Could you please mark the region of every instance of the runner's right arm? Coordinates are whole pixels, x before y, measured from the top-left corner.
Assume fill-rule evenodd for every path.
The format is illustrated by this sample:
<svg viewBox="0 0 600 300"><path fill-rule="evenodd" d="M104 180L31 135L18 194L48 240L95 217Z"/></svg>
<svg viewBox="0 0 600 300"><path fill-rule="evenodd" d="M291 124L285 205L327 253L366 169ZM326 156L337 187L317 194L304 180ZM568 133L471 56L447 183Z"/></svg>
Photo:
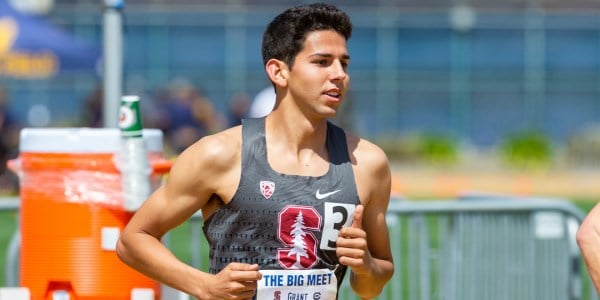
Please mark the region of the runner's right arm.
<svg viewBox="0 0 600 300"><path fill-rule="evenodd" d="M252 297L255 292L257 280L261 278L257 265L241 264L231 264L221 272L214 275L203 272L188 265L177 259L173 253L161 243L161 239L168 231L186 221L197 211L204 208L216 197L222 197L230 193L231 180L235 180L235 175L240 167L239 155L240 147L230 131L203 138L182 153L174 163L166 183L154 192L132 218L122 233L117 246L117 254L125 263L147 276L200 299L244 299Z"/></svg>

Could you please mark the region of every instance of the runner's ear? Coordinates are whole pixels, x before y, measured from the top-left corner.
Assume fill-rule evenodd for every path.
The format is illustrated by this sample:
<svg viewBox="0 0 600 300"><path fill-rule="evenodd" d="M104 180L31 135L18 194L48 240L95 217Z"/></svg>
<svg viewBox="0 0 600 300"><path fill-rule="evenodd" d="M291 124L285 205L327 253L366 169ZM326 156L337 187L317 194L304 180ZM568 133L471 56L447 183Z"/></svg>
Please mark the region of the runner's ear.
<svg viewBox="0 0 600 300"><path fill-rule="evenodd" d="M266 63L265 68L270 80L276 85L282 87L286 87L287 85L288 71L288 67L284 62L277 59L271 59Z"/></svg>

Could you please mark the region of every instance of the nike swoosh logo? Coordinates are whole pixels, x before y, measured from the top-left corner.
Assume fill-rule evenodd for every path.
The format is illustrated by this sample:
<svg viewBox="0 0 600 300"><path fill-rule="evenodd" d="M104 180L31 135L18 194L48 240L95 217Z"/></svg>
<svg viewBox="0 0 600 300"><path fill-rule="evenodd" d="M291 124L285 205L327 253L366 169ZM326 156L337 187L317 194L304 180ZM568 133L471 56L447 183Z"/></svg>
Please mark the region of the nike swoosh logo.
<svg viewBox="0 0 600 300"><path fill-rule="evenodd" d="M320 190L317 190L315 196L316 198L320 200L328 197L336 193L342 191L338 189L339 190L331 191L333 192L329 192L322 194L321 195Z"/></svg>

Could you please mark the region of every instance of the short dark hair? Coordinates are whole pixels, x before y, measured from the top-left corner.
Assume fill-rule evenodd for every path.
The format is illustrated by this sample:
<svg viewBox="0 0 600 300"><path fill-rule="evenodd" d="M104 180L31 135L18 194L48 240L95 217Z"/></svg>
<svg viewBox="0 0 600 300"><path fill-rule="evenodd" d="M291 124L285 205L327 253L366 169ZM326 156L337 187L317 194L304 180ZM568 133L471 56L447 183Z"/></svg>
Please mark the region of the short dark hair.
<svg viewBox="0 0 600 300"><path fill-rule="evenodd" d="M266 65L267 61L273 58L278 59L286 63L290 69L292 67L296 56L302 49L306 36L311 32L321 30L332 30L342 35L347 40L351 37L352 25L349 16L344 12L333 5L321 3L315 3L296 6L288 9L277 16L269 23L263 35L262 48L262 52L263 64Z"/></svg>

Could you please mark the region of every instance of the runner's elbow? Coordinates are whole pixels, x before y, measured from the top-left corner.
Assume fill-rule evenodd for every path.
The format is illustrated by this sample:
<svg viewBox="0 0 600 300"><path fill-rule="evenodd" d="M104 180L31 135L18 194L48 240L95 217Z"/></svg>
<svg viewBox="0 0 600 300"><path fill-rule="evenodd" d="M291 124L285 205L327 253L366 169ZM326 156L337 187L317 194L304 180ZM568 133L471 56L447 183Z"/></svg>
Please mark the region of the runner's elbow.
<svg viewBox="0 0 600 300"><path fill-rule="evenodd" d="M123 262L128 265L131 265L131 261L132 259L130 253L129 244L126 236L122 235L121 235L117 241L116 248L116 253L118 258Z"/></svg>
<svg viewBox="0 0 600 300"><path fill-rule="evenodd" d="M599 240L598 232L596 227L595 224L591 224L590 222L583 222L577 231L576 236L576 240L579 247L583 248L590 244L593 244L595 240Z"/></svg>

